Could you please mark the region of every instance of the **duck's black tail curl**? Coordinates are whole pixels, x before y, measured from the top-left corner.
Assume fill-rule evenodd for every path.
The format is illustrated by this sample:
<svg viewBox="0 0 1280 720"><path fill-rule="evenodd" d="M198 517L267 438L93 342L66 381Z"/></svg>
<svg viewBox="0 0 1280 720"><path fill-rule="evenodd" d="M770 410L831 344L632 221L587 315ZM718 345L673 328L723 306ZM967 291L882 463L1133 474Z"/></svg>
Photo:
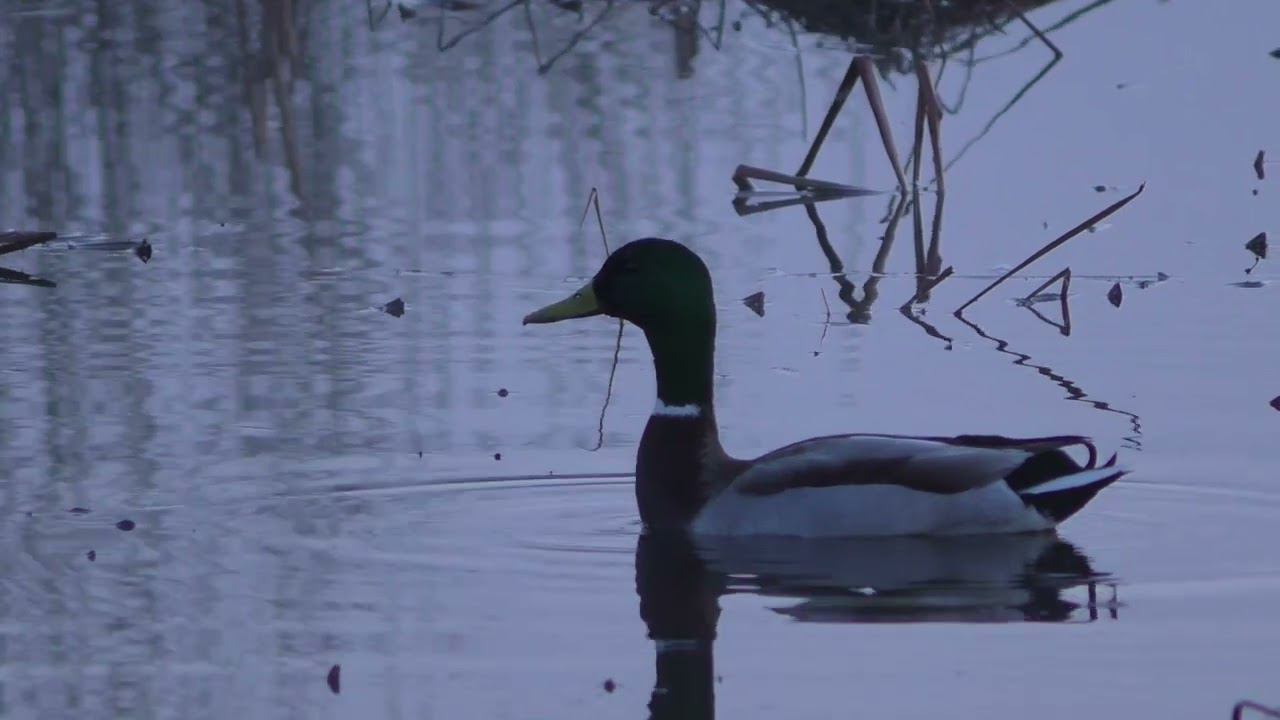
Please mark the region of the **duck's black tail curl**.
<svg viewBox="0 0 1280 720"><path fill-rule="evenodd" d="M1050 472L1042 474L1040 482L1027 482L1029 473L1024 473L1019 482L1010 484L1025 503L1056 523L1062 522L1085 506L1098 492L1124 475L1128 472L1117 467L1115 454L1102 466L1094 466L1092 462L1085 466L1078 465L1059 450L1035 456L1026 465L1034 465L1042 471L1051 466L1067 472ZM1065 463L1069 463L1075 467L1068 468Z"/></svg>

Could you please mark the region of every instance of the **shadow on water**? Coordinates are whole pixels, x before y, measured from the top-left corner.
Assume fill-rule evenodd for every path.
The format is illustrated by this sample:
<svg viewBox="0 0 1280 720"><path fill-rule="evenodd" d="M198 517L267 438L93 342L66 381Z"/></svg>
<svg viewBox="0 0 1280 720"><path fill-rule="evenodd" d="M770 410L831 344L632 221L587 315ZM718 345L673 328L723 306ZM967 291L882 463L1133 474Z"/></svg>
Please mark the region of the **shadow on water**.
<svg viewBox="0 0 1280 720"><path fill-rule="evenodd" d="M649 704L651 718L712 718L715 714L714 646L722 596L745 593L789 602L772 610L800 622L835 623L950 623L1095 622L1102 616L1119 619L1114 579L1093 569L1089 560L1078 548L1050 533L991 537L841 539L696 540L684 535L643 534L638 538L635 559L640 614L654 643L657 676ZM1100 601L1097 585L1110 586ZM1082 597L1067 594L1075 589Z"/></svg>

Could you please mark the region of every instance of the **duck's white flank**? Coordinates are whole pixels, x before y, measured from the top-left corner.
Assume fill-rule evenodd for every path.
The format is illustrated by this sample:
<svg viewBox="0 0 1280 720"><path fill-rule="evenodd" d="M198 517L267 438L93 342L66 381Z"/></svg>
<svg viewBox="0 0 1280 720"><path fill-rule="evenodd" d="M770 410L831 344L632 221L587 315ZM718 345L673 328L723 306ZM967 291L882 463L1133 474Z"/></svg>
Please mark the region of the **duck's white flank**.
<svg viewBox="0 0 1280 720"><path fill-rule="evenodd" d="M964 492L946 495L917 491L894 485L858 485L823 488L797 488L770 496L750 496L728 489L712 499L694 521L693 532L708 535L760 535L814 537L920 535L953 535L1022 532L1046 530L1055 526L1052 521L1026 505L1006 483L1000 482Z"/></svg>
<svg viewBox="0 0 1280 720"><path fill-rule="evenodd" d="M652 415L655 416L687 418L695 418L700 416L702 411L701 407L697 404L677 405L667 405L658 397Z"/></svg>

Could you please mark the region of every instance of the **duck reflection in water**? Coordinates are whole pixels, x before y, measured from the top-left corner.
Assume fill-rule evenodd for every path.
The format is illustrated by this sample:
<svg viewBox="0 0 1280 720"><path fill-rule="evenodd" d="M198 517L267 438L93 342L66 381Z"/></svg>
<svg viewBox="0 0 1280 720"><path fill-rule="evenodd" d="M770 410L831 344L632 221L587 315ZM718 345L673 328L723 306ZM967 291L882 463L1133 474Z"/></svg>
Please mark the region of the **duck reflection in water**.
<svg viewBox="0 0 1280 720"><path fill-rule="evenodd" d="M1098 619L1099 606L1115 620L1118 606L1113 590L1100 606L1095 586L1109 583L1109 576L1094 571L1088 558L1071 544L1050 533L940 538L906 537L863 539L692 539L688 534L647 532L638 537L635 560L640 613L656 651L656 680L649 704L650 717L656 720L711 718L715 717L714 647L722 595L741 593L796 601L773 610L801 622L858 623L927 622L1090 622Z"/></svg>

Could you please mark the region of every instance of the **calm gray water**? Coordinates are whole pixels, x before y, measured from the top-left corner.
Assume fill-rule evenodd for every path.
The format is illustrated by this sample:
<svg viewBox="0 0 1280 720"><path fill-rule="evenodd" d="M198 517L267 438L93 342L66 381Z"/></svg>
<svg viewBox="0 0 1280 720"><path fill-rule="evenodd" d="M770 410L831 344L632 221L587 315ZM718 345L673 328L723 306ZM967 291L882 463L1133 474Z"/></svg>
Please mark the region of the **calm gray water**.
<svg viewBox="0 0 1280 720"><path fill-rule="evenodd" d="M0 532L0 716L24 718L618 718L763 717L1224 718L1242 697L1280 705L1280 444L1276 259L1255 260L1243 245L1260 232L1280 233L1279 165L1251 166L1259 149L1278 160L1280 8L1271 2L1048 2L1030 13L1065 56L1019 97L1054 55L1016 21L952 54L941 77L943 153L951 165L942 212L932 191L901 219L886 254L880 244L895 196L880 194L817 204L817 219L846 273L836 278L803 206L739 216L730 177L738 163L795 171L851 58L846 43L730 0L718 49L719 5L619 3L567 10L536 0L453 42L503 3L448 11L440 52L438 9L369 20L363 2L296 2L293 73L268 73L273 27L258 4L0 2L0 228L57 230L60 240L0 258L0 266L57 282L56 288L0 284ZM593 219L578 227L590 188L598 188L610 245L649 234L682 239L706 257L716 281L720 323L717 399L727 449L748 456L812 435L843 432L1089 434L1134 471L1051 538L750 544L704 549L640 539L629 472L654 392L644 339L628 329L599 438L616 326L605 319L522 329L519 318L591 276L605 253ZM837 121L811 175L880 191L896 186L860 88ZM950 312L1037 247L1146 182L1140 198L973 305L961 324ZM880 86L900 150L911 149L917 84L907 65L886 61ZM1065 335L1013 301L1069 265L1071 330ZM916 290L916 250L938 237L928 271L954 266L914 321L897 310ZM146 237L155 253L144 265L129 248ZM764 318L739 300L763 290ZM399 319L379 309L399 296L407 307ZM332 665L342 666L339 695L325 684ZM1033 306L1056 323L1059 305Z"/></svg>

